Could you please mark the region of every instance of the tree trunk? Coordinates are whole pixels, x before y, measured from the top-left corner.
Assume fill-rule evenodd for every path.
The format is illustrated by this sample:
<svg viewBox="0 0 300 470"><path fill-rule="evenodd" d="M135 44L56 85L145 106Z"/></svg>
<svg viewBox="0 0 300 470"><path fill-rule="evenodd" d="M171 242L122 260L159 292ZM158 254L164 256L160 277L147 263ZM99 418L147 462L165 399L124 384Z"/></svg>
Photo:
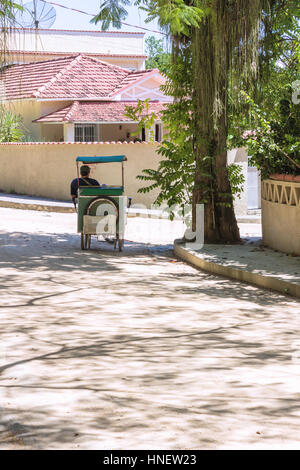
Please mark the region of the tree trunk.
<svg viewBox="0 0 300 470"><path fill-rule="evenodd" d="M204 233L205 243L215 243L238 242L240 238L239 231L234 213L232 195L227 170L227 153L226 149L227 131L227 92L229 65L228 56L218 52L214 34L214 28L218 27L209 15L202 22L199 28L194 30L192 41L194 46L194 76L195 130L195 158L196 162L195 179L193 194L193 227L195 231L195 205L204 203Z"/></svg>

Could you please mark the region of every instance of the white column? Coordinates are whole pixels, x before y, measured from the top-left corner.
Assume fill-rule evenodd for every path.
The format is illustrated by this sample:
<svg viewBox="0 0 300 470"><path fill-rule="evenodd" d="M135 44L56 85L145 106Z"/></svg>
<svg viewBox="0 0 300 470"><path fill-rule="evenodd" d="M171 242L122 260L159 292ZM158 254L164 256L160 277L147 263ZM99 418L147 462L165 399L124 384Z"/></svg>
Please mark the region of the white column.
<svg viewBox="0 0 300 470"><path fill-rule="evenodd" d="M97 141L100 141L98 142L102 141L102 126L103 125L99 124L97 126Z"/></svg>
<svg viewBox="0 0 300 470"><path fill-rule="evenodd" d="M149 142L151 139L152 137L152 140L155 139L155 124L151 126L151 129L146 128L145 130L146 142Z"/></svg>
<svg viewBox="0 0 300 470"><path fill-rule="evenodd" d="M143 62L137 62L137 69L138 71L142 71L145 70L145 60L141 61Z"/></svg>
<svg viewBox="0 0 300 470"><path fill-rule="evenodd" d="M74 142L75 140L75 127L73 123L64 123L64 141L67 142Z"/></svg>

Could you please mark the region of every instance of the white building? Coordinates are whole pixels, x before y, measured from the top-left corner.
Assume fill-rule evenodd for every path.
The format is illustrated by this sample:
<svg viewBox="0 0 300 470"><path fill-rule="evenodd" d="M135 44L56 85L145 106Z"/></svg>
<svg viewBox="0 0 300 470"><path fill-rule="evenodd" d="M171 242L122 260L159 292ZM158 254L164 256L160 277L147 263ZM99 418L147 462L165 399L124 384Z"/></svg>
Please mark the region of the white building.
<svg viewBox="0 0 300 470"><path fill-rule="evenodd" d="M9 63L24 63L36 61L47 60L74 55L84 54L132 70L144 70L146 56L144 50L144 33L138 32L85 31L79 30L35 29L27 28L14 28L9 31L7 39L8 56L7 59Z"/></svg>

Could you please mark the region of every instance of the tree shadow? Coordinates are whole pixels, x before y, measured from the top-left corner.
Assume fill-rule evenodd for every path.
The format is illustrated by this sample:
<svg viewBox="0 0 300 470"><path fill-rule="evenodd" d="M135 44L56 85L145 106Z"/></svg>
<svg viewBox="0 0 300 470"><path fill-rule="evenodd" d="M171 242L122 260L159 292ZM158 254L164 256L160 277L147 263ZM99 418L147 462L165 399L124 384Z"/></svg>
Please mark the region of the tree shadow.
<svg viewBox="0 0 300 470"><path fill-rule="evenodd" d="M19 436L19 448L162 448L170 449L218 445L229 440L227 433L230 426L237 435L247 421L267 428L266 440L277 440L280 432L285 432L288 440L295 434L297 411L297 390L292 389L293 355L297 350L299 304L295 299L200 271L175 259L169 244L163 247L127 242L123 253L113 252L111 246L84 252L79 249L79 236L72 234L53 235L20 233L16 236L0 235L0 258L1 281L1 317L4 326L1 330L0 389L2 404L0 427L0 446L11 446L8 434ZM247 435L248 442L258 442L255 433Z"/></svg>

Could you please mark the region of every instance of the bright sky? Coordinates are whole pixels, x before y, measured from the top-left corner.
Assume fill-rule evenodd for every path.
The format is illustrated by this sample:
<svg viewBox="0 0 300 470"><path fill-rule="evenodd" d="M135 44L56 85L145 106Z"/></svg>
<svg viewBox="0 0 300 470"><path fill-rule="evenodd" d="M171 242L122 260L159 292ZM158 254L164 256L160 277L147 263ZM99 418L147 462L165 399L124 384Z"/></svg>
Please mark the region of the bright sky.
<svg viewBox="0 0 300 470"><path fill-rule="evenodd" d="M89 16L59 7L53 5L56 11L56 20L52 28L61 29L101 30L100 23L96 26L89 22L91 18ZM54 3L80 10L85 11L94 15L99 12L99 7L103 2L105 0L53 0ZM145 23L146 13L133 6L128 7L129 14L125 21L126 23L151 29L158 31L160 29L155 22ZM123 26L121 30L124 31L138 31L146 33L146 37L149 35L153 35L158 39L164 38L162 35L127 26Z"/></svg>

